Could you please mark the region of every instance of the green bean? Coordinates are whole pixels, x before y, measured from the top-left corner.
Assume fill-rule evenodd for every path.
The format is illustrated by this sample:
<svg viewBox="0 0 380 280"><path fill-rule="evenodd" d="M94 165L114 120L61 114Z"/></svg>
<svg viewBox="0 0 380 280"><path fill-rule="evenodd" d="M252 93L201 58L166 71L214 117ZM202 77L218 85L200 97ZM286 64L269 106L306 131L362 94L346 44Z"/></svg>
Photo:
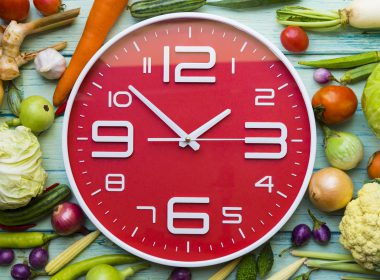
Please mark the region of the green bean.
<svg viewBox="0 0 380 280"><path fill-rule="evenodd" d="M365 80L370 76L373 71L380 63L372 63L370 64L369 64L357 67L345 72L343 76L340 78L339 82L343 84L350 84Z"/></svg>
<svg viewBox="0 0 380 280"><path fill-rule="evenodd" d="M309 66L317 68L340 69L351 68L377 62L380 62L380 52L374 51L370 52L354 55L336 58L313 61L303 61L297 62L301 65Z"/></svg>
<svg viewBox="0 0 380 280"><path fill-rule="evenodd" d="M17 249L28 248L32 248L39 247L56 238L60 236L57 234L47 234L39 232L30 232L14 233L4 232L0 234L0 248L12 248Z"/></svg>
<svg viewBox="0 0 380 280"><path fill-rule="evenodd" d="M132 263L140 261L140 259L132 255L120 254L114 254L112 255L105 255L96 257L78 262L67 266L50 278L50 280L74 280L86 274L89 270L97 265L103 264L114 265L118 265Z"/></svg>

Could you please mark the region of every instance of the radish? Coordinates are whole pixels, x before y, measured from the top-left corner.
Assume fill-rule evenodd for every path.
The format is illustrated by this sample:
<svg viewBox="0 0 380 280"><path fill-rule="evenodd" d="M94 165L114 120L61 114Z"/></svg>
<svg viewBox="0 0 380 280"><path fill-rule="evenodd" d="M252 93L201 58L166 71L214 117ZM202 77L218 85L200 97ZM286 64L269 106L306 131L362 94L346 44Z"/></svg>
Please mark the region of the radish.
<svg viewBox="0 0 380 280"><path fill-rule="evenodd" d="M358 29L380 29L380 0L353 0L349 6L341 10L326 12L298 6L288 6L277 10L277 19L280 24L292 26L299 26L305 29L310 29L323 32L332 31L344 26L349 25Z"/></svg>

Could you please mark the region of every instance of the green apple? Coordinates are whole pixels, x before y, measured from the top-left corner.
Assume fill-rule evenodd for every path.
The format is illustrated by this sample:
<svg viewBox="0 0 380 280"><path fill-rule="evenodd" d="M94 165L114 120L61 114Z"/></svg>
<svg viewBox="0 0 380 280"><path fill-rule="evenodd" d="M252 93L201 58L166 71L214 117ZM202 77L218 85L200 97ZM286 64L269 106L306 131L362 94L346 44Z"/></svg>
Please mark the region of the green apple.
<svg viewBox="0 0 380 280"><path fill-rule="evenodd" d="M20 109L19 119L20 119L22 125L31 129L34 133L39 133L46 130L53 124L55 116L53 107L49 101L43 97L39 96L30 96L22 101Z"/></svg>

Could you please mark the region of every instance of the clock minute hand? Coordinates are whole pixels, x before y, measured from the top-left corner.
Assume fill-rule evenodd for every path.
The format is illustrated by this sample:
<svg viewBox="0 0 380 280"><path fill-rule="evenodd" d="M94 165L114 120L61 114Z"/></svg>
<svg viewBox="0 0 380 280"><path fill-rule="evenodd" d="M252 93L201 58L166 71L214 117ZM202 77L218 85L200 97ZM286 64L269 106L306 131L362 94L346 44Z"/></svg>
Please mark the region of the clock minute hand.
<svg viewBox="0 0 380 280"><path fill-rule="evenodd" d="M225 110L213 118L206 123L201 126L188 135L188 136L191 140L190 142L186 141L182 141L178 144L182 147L186 147L188 145L197 138L213 127L225 118L230 114L231 114L231 110L229 109L227 109Z"/></svg>
<svg viewBox="0 0 380 280"><path fill-rule="evenodd" d="M150 101L139 91L134 87L131 85L129 85L128 88L133 94L151 110L170 128L180 137L183 138L187 138L188 134L183 130L172 120L157 107ZM191 148L196 151L199 150L200 146L196 141L192 141L189 144Z"/></svg>

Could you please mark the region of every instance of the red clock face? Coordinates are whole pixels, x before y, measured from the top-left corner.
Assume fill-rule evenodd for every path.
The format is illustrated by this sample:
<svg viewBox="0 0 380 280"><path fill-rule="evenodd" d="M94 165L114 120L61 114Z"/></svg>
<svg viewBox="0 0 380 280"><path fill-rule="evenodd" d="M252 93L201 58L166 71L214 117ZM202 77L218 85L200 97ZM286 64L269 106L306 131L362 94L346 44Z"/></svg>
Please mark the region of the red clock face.
<svg viewBox="0 0 380 280"><path fill-rule="evenodd" d="M180 14L162 17L138 24L114 38L95 56L79 78L69 101L64 130L64 153L67 172L77 198L89 217L102 232L126 250L149 260L168 265L201 266L223 262L243 254L257 247L273 235L288 220L303 196L314 160L315 130L311 110L298 77L282 54L259 35L235 23L220 18L197 14Z"/></svg>

